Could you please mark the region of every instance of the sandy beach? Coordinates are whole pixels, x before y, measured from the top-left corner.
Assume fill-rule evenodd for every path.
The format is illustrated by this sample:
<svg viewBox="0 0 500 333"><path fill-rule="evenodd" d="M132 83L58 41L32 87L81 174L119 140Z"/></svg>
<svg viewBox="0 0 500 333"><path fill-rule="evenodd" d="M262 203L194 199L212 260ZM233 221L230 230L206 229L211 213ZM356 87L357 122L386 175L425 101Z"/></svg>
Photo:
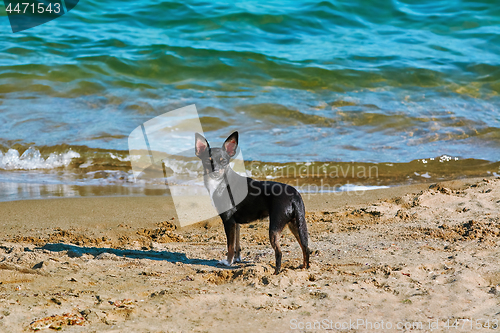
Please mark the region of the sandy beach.
<svg viewBox="0 0 500 333"><path fill-rule="evenodd" d="M66 332L237 332L394 331L444 332L455 331L497 331L500 318L500 179L490 178L396 187L359 193L304 195L312 255L310 270L300 269L301 255L298 245L289 231L285 231L282 238L283 261L281 274L273 276L274 254L269 244L267 220L246 225L241 230L244 261L230 268L220 267L216 263L225 256L225 235L219 218L182 228L177 227L175 211L167 197L102 197L0 202L0 331L7 332L60 329Z"/></svg>
<svg viewBox="0 0 500 333"><path fill-rule="evenodd" d="M119 333L236 332L500 332L500 1L485 0L381 1L156 1L53 1L17 2L4 0L0 8L0 297L0 333L47 332L115 332ZM227 258L227 237L210 196L218 192L225 203L238 204L251 184L228 170L257 180L287 183L303 195L308 230L311 268L302 269L303 252L290 230L285 229L280 240L282 253L281 272L275 276L275 253L270 244L268 218L241 227L242 261L228 268L219 262ZM304 215L295 195L284 213ZM276 195L287 188L262 185Z"/></svg>

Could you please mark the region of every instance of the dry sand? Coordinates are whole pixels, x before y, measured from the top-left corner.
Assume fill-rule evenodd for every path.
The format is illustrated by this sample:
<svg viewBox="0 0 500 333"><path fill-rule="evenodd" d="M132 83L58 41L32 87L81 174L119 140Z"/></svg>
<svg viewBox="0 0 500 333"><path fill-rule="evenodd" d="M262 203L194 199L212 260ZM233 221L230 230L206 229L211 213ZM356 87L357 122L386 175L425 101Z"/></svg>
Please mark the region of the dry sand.
<svg viewBox="0 0 500 333"><path fill-rule="evenodd" d="M500 179L488 178L409 186L366 192L361 195L353 193L305 196L313 262L309 270L299 269L301 255L298 245L288 230L282 236L283 270L277 277L273 275L274 255L268 241L268 221L257 222L241 228L244 262L227 269L216 265L225 255L225 235L218 219L178 229L172 204L164 197L59 199L0 203L0 332L18 332L49 328L72 332L286 332L351 331L355 332L390 331L448 332L453 331L500 331L500 277L499 249L500 243Z"/></svg>

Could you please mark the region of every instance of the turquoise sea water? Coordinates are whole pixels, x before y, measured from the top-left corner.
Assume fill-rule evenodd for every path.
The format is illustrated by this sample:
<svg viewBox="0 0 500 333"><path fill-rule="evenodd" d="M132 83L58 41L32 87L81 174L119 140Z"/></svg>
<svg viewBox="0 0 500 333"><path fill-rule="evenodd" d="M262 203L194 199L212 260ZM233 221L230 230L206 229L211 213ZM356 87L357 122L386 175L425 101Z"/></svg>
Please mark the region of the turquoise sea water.
<svg viewBox="0 0 500 333"><path fill-rule="evenodd" d="M358 162L395 164L403 174L423 174L416 161L447 155L465 162L443 168L440 177L450 173L453 177L499 173L500 149L500 7L496 1L251 1L105 1L82 0L72 11L58 19L26 31L12 34L4 7L0 5L0 154L0 180L18 179L13 170L26 169L35 160L25 156L25 165L6 153L13 148L20 156L30 147L40 150L43 161L53 154L67 154L70 149L80 155L76 170L83 164L99 169L131 169L126 162L128 134L140 124L165 112L195 103L207 136L219 140L238 129L245 159L284 164L295 162ZM63 168L65 163L45 164L45 169Z"/></svg>

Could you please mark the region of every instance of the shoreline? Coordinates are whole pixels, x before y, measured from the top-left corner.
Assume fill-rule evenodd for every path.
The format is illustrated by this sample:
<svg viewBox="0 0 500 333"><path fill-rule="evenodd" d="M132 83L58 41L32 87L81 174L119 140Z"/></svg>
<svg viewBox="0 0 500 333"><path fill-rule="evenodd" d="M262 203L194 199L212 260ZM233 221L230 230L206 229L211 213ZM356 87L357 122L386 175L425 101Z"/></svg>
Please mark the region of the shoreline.
<svg viewBox="0 0 500 333"><path fill-rule="evenodd" d="M102 195L65 198L48 198L17 200L0 202L0 210L5 213L0 215L0 226L14 228L13 222L22 223L24 228L43 227L60 227L64 228L78 227L83 223L91 223L101 216L106 216L106 220L100 222L103 227L111 227L125 220L137 227L149 227L160 220L165 221L178 220L171 195L144 195L138 196ZM393 196L402 195L411 191L419 191L428 188L429 184L424 184L405 185L373 190L326 193L302 193L307 212L315 212L325 210L338 209L347 205L358 205L372 201L388 199ZM205 220L197 223L204 224ZM471 181L478 180L472 177ZM90 211L87 207L93 207Z"/></svg>
<svg viewBox="0 0 500 333"><path fill-rule="evenodd" d="M313 162L281 163L250 161L245 161L247 171L255 180L269 180L286 183L295 187L302 193L333 193L351 190L356 187L406 186L407 185L499 176L500 162L466 159L456 161L447 155L443 155L444 159L436 158L416 160L403 163L334 162ZM156 178L146 178L136 183L129 165L115 165L115 163L100 161L97 165L80 168L78 163L83 163L82 159L64 168L24 170L4 170L0 160L0 202L10 201L64 197L80 197L108 195L138 196L167 193L163 182ZM174 186L184 186L188 180L180 176L169 175L169 183ZM188 185L192 191L205 191L201 176L198 183Z"/></svg>
<svg viewBox="0 0 500 333"><path fill-rule="evenodd" d="M96 191L94 196L84 196L61 198L57 197L0 201L0 210L7 213L0 215L0 224L8 225L11 217L22 215L28 221L36 219L43 223L49 219L55 218L59 220L66 219L74 220L90 212L85 208L81 210L82 206L92 206L98 210L93 215L105 215L109 210L119 212L128 211L141 213L131 215L131 222L149 220L153 223L161 219L168 220L175 216L173 201L169 194L156 194L131 196L127 195L100 195L108 192L106 187L93 186ZM401 196L411 192L418 192L429 188L430 184L439 183L454 187L459 187L464 184L477 182L486 178L482 177L476 177L437 182L429 182L407 185L394 186L386 188L360 191L327 192L315 193L301 193L306 207L306 212L315 212L325 210L338 209L347 205L354 205L367 204L373 201L386 200L396 196ZM109 218L113 221L125 218L121 215L114 217L110 214ZM103 207L102 202L106 202L107 209ZM88 220L92 216L92 211L90 215L84 218ZM496 177L488 177L493 180ZM163 191L159 189L157 193Z"/></svg>

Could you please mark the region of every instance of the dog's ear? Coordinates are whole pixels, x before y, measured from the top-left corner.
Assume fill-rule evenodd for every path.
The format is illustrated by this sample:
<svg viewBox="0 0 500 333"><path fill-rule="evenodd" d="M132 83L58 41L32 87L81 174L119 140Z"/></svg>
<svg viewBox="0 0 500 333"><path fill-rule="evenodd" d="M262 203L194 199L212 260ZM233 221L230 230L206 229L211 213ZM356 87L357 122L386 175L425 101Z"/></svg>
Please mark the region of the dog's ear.
<svg viewBox="0 0 500 333"><path fill-rule="evenodd" d="M227 138L223 145L223 149L227 152L230 157L231 157L235 156L238 145L238 133L239 132L235 131Z"/></svg>
<svg viewBox="0 0 500 333"><path fill-rule="evenodd" d="M195 133L195 153L197 157L199 157L205 152L209 149L209 145L207 140L201 135L199 133Z"/></svg>

